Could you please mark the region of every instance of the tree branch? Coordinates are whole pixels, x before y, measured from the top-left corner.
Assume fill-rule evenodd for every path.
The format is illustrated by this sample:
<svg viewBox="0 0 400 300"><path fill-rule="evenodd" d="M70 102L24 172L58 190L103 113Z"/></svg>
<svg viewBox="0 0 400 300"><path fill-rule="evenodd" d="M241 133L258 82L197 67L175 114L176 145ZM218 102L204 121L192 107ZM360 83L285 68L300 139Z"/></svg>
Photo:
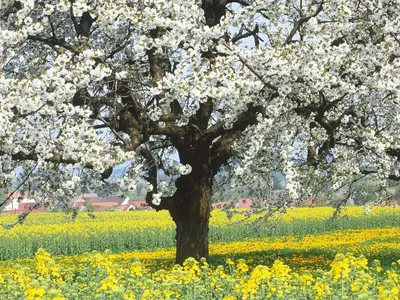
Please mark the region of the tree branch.
<svg viewBox="0 0 400 300"><path fill-rule="evenodd" d="M265 81L262 75L257 72L254 68L247 63L247 61L242 58L239 54L235 54L239 59L241 63L255 75L265 86L271 89L276 92L278 91L278 88L270 83L270 82ZM225 47L232 52L234 51L228 45L224 44Z"/></svg>
<svg viewBox="0 0 400 300"><path fill-rule="evenodd" d="M33 172L36 168L37 167L37 163L36 163L33 168L32 168L24 179L8 196L4 201L0 203L0 208L2 208L8 201L19 189L29 178Z"/></svg>
<svg viewBox="0 0 400 300"><path fill-rule="evenodd" d="M396 174L390 174L388 177L388 179L395 181L400 181L400 176L394 175ZM376 170L362 170L361 173L365 175L374 174L378 173L377 172Z"/></svg>
<svg viewBox="0 0 400 300"><path fill-rule="evenodd" d="M222 135L226 134L230 134L234 133L238 131L243 131L249 126L253 125L257 123L257 119L256 118L258 113L265 114L265 108L261 106L255 106L252 104L248 104L248 109L244 112L239 115L236 121L233 125L231 129L225 129L223 121L218 122L205 131L203 139L207 142L211 142L216 138Z"/></svg>
<svg viewBox="0 0 400 300"><path fill-rule="evenodd" d="M234 44L238 41L245 38L252 36L254 36L259 32L259 28L258 23L252 31L248 31L245 33L239 33L231 39L232 44Z"/></svg>
<svg viewBox="0 0 400 300"><path fill-rule="evenodd" d="M51 38L40 36L38 36L28 35L27 39L30 40L35 41L39 41L44 43L48 45L53 48L53 47L58 46L62 47L68 50L77 55L80 53L71 45L65 42L65 39L55 38Z"/></svg>
<svg viewBox="0 0 400 300"><path fill-rule="evenodd" d="M303 24L307 22L313 17L315 17L322 11L323 7L324 1L321 1L315 13L309 16L302 17L297 21L287 37L285 41L285 44L289 44L290 43L294 41L292 39L297 32Z"/></svg>
<svg viewBox="0 0 400 300"><path fill-rule="evenodd" d="M12 160L19 161L36 161L40 158L38 154L33 152L28 154L26 154L22 152L19 152L12 155L11 156ZM75 164L79 163L79 160L76 160L63 158L60 154L54 153L52 157L44 159L45 162L49 162L59 164L63 163L66 164ZM105 175L109 173L109 169L106 169L101 175L103 179L104 179L108 178L111 174L107 176ZM89 164L86 164L82 167L89 169L93 169L93 165ZM5 155L5 153L4 152L0 152L0 156Z"/></svg>

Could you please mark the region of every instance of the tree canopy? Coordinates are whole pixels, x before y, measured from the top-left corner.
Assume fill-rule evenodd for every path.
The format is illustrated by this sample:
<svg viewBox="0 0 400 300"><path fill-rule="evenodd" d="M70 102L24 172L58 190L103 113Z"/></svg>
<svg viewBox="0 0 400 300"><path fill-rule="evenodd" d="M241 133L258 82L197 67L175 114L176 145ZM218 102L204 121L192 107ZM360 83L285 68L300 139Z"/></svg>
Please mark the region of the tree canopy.
<svg viewBox="0 0 400 300"><path fill-rule="evenodd" d="M3 186L17 185L20 189L29 190L31 197L43 202L63 196L69 198L78 186L85 185L108 190L134 191L140 176L148 182L146 201L156 209L168 209L177 225L178 262L188 256L208 256L207 232L214 176L222 170L233 186L252 186L260 199L270 200L274 172L283 171L286 181L285 202L300 201L305 195L313 196L329 183L333 191L364 176L372 176L383 184L386 179L399 179L400 131L399 97L400 93L400 3L396 0L182 0L94 1L72 0L42 1L26 0L2 0L0 11L0 164L2 169L0 180ZM161 170L175 185L157 179ZM187 237L196 232L199 243Z"/></svg>

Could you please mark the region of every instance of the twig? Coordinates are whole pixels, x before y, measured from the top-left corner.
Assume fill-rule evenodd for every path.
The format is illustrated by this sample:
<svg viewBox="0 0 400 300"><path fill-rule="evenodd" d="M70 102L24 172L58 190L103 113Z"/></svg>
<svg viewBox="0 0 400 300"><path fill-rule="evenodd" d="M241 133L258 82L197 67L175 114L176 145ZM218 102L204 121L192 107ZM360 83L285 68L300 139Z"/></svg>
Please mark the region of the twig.
<svg viewBox="0 0 400 300"><path fill-rule="evenodd" d="M36 163L35 165L30 171L24 180L12 191L9 195L0 205L0 207L2 207L18 190L29 178L30 176L33 172L37 166L38 164Z"/></svg>

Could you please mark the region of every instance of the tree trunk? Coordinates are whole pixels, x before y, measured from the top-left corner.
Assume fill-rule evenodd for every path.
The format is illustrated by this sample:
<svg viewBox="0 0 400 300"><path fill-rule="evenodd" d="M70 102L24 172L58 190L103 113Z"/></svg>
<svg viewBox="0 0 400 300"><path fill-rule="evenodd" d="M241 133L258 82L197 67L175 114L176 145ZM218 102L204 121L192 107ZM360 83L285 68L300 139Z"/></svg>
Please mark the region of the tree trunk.
<svg viewBox="0 0 400 300"><path fill-rule="evenodd" d="M190 257L194 257L196 260L200 260L200 258L204 257L208 260L209 252L208 236L209 226L208 221L202 222L194 222L188 220L184 221L177 221L176 226L177 226L176 231L176 264L182 264L186 258Z"/></svg>
<svg viewBox="0 0 400 300"><path fill-rule="evenodd" d="M180 177L176 182L177 190L175 194L174 206L170 208L170 213L176 225L176 264L182 264L187 257L192 257L198 260L203 257L208 260L209 254L208 238L209 228L209 222L211 207L211 202L213 178L211 168L202 168L203 172L194 167L191 174Z"/></svg>

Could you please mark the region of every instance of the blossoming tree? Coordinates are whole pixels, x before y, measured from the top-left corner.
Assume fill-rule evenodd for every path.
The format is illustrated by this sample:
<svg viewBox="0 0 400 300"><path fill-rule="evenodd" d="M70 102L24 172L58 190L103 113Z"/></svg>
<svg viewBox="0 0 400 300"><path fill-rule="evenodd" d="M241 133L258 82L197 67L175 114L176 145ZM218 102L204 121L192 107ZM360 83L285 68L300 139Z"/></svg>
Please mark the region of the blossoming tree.
<svg viewBox="0 0 400 300"><path fill-rule="evenodd" d="M108 1L102 0L2 0L0 11L0 147L1 183L6 187L13 184L22 190L31 189L30 196L42 203L59 196L70 197L77 186L86 184L107 189L134 190L140 177L148 181L147 203L158 210L167 209L177 226L177 263L190 256L197 258L208 256L208 229L214 176L223 169L233 175L234 184L247 184L260 191L260 198L271 199L268 193L273 170L282 170L286 177L286 201L298 201L305 195L312 196L328 182L333 190L367 175L381 181L399 178L398 161L400 154L399 130L400 46L400 3L396 0L173 0ZM158 180L163 171L174 184Z"/></svg>

